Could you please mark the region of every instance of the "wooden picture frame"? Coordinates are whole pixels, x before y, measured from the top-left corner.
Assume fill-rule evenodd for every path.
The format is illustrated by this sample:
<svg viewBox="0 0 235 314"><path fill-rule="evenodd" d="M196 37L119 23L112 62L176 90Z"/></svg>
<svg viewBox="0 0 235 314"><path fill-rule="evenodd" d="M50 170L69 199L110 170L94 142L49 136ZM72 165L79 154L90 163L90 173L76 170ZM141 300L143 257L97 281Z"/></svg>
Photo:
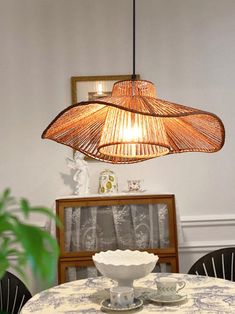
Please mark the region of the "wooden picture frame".
<svg viewBox="0 0 235 314"><path fill-rule="evenodd" d="M83 101L91 100L103 97L110 96L112 91L112 87L115 82L124 80L128 80L132 79L132 75L129 74L125 75L115 75L93 76L71 76L71 103L72 105L77 103ZM96 92L100 92L98 90L99 83L102 84L103 89L100 95ZM85 155L85 160L93 161L97 161L96 159L86 156ZM138 73L135 78L140 79L140 75ZM74 149L73 154L74 156L75 151Z"/></svg>
<svg viewBox="0 0 235 314"><path fill-rule="evenodd" d="M72 76L71 79L71 100L72 104L75 104L81 101L91 100L95 98L99 98L99 95L97 95L98 90L97 85L99 82L104 85L103 86L103 93L101 93L100 97L104 97L110 95L111 93L113 84L118 81L126 80L130 80L133 76L129 74L125 75L115 75L93 76ZM140 75L137 75L137 79L140 79Z"/></svg>

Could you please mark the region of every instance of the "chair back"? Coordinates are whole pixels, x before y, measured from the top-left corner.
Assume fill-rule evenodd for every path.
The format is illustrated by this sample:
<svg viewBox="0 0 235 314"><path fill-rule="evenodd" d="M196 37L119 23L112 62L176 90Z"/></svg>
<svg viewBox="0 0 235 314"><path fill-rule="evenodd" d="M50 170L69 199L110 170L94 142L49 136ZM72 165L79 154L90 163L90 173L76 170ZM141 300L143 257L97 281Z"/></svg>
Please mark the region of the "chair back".
<svg viewBox="0 0 235 314"><path fill-rule="evenodd" d="M228 248L223 248L209 253L202 257L192 266L188 272L188 274L192 274L203 275L213 277L226 279L231 281L235 281L235 260L234 262L235 256L235 247L230 247Z"/></svg>
<svg viewBox="0 0 235 314"><path fill-rule="evenodd" d="M32 296L28 289L27 288L21 280L11 273L10 272L6 272L3 277L0 281L0 313L5 313L18 314L23 306Z"/></svg>

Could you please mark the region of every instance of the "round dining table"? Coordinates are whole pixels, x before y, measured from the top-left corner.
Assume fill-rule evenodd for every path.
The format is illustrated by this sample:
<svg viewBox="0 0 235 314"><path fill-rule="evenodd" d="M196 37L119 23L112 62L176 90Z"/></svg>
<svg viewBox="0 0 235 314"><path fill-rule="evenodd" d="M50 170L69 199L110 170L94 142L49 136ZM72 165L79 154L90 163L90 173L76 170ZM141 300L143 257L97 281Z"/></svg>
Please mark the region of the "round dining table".
<svg viewBox="0 0 235 314"><path fill-rule="evenodd" d="M167 313L208 314L216 313L218 314L235 313L235 282L227 280L203 276L173 273L152 273L145 277L134 281L135 294L140 300L142 305L137 309L125 311L110 311L113 313L142 313ZM69 314L94 314L110 312L101 306L101 302L109 298L109 289L117 283L105 277L95 277L68 282L45 290L33 296L24 306L21 311L21 314L28 314L32 313L45 314L60 314L64 313ZM157 290L155 280L163 276L172 277L186 282L185 288L179 291L181 298L180 302L167 302L162 303L161 300L156 301Z"/></svg>

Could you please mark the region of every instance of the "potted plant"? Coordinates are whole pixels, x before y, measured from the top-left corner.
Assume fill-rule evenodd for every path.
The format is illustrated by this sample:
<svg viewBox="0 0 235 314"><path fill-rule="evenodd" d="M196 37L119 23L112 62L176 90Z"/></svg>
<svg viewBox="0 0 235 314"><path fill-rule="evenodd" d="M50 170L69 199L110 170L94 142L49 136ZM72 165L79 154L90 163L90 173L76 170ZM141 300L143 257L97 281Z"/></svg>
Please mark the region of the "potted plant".
<svg viewBox="0 0 235 314"><path fill-rule="evenodd" d="M43 286L52 284L55 278L57 261L59 253L57 242L49 233L41 228L27 222L27 221L32 213L39 213L53 220L59 225L59 221L49 208L31 206L28 200L23 198L18 200L11 195L10 189L6 189L0 196L0 277L1 279L8 268L12 268L27 281L25 271L25 266L29 265L33 273L37 279Z"/></svg>

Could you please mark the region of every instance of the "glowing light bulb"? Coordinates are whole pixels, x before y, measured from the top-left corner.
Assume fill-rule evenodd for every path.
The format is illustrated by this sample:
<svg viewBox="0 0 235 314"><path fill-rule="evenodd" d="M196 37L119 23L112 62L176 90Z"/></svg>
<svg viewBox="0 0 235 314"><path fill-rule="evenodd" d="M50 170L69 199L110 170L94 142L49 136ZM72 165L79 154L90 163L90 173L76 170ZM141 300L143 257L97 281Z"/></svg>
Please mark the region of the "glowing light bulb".
<svg viewBox="0 0 235 314"><path fill-rule="evenodd" d="M123 135L124 141L129 142L137 142L142 136L142 131L140 127L139 128L137 124L136 123L133 127L129 126L123 130Z"/></svg>
<svg viewBox="0 0 235 314"><path fill-rule="evenodd" d="M97 85L97 95L103 95L103 86L102 82L98 82Z"/></svg>

